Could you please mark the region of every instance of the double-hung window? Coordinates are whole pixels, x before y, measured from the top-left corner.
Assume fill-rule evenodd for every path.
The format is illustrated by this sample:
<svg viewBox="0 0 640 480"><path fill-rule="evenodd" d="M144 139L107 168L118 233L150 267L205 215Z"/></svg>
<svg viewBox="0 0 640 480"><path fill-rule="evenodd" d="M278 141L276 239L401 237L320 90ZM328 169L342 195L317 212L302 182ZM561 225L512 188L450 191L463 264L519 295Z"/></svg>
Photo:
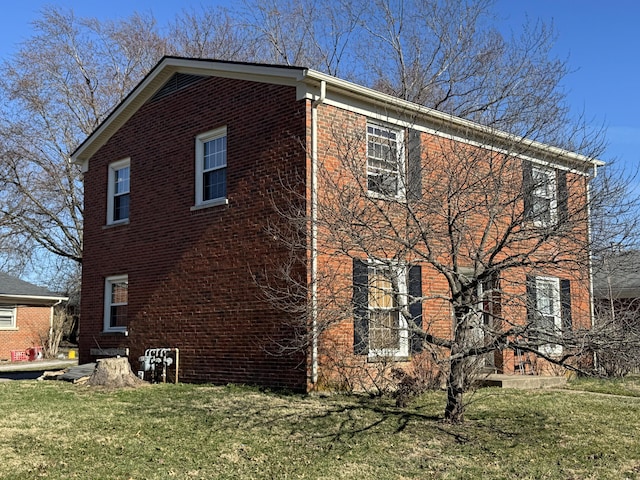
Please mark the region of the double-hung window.
<svg viewBox="0 0 640 480"><path fill-rule="evenodd" d="M408 356L408 334L406 321L401 312L407 301L406 271L403 267L378 264L371 264L368 268L368 299L369 321L368 329L369 347L369 356L378 357Z"/></svg>
<svg viewBox="0 0 640 480"><path fill-rule="evenodd" d="M536 225L544 227L552 225L556 223L557 215L557 202L556 177L555 170L534 166L532 169L532 181L533 183L531 193L531 215Z"/></svg>
<svg viewBox="0 0 640 480"><path fill-rule="evenodd" d="M107 224L115 224L125 222L129 219L130 193L130 159L125 159L109 165L107 219Z"/></svg>
<svg viewBox="0 0 640 480"><path fill-rule="evenodd" d="M227 134L226 127L225 127L196 136L196 196L195 201L196 207L205 206L210 206L227 203Z"/></svg>
<svg viewBox="0 0 640 480"><path fill-rule="evenodd" d="M5 329L15 329L16 325L15 318L16 318L15 311L14 307L0 307L0 330Z"/></svg>
<svg viewBox="0 0 640 480"><path fill-rule="evenodd" d="M128 275L120 275L105 278L105 285L104 316L104 332L126 332L128 325L127 311L128 309Z"/></svg>
<svg viewBox="0 0 640 480"><path fill-rule="evenodd" d="M405 198L405 183L404 178L405 172L403 142L403 131L369 123L367 127L367 180L369 193L375 195L388 198Z"/></svg>
<svg viewBox="0 0 640 480"><path fill-rule="evenodd" d="M542 352L548 354L560 354L562 350L561 346L553 343L553 339L558 337L561 332L562 326L560 288L560 282L558 278L552 277L535 277L535 322L534 326L536 335L541 345L539 348Z"/></svg>
<svg viewBox="0 0 640 480"><path fill-rule="evenodd" d="M401 360L408 358L409 353L418 353L422 351L423 338L418 332L422 330L422 281L421 267L417 265L409 266L387 261L353 259L354 353L358 355L366 355L373 361L380 357Z"/></svg>

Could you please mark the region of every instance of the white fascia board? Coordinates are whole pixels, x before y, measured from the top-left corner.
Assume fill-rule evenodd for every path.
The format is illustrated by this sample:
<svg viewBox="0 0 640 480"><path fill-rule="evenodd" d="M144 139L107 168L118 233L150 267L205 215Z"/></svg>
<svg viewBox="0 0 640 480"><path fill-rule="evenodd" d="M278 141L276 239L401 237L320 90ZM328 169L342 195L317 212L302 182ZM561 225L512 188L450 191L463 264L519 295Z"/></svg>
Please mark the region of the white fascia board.
<svg viewBox="0 0 640 480"><path fill-rule="evenodd" d="M315 99L319 94L319 82L326 81L327 91L324 103L361 114L385 122L411 128L467 144L490 149L494 151L545 165L550 165L583 175L593 175L594 168L604 166L604 162L577 153L511 134L401 99L334 77L312 70L307 70L306 81L312 87L306 93L306 98ZM522 148L510 149L505 145L514 145ZM458 132L468 132L470 135L462 135Z"/></svg>

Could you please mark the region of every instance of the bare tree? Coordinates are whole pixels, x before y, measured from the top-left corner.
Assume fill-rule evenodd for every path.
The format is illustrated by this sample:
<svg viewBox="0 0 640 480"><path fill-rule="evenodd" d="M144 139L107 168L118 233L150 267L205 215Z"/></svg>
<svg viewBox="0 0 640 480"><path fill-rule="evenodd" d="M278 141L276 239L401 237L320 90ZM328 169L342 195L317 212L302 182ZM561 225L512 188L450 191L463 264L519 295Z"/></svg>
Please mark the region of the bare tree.
<svg viewBox="0 0 640 480"><path fill-rule="evenodd" d="M176 18L169 28L167 39L169 51L175 55L196 58L208 58L220 60L243 61L255 61L257 57L255 39L251 36L249 31L239 18L223 7L202 6L198 9L184 10Z"/></svg>
<svg viewBox="0 0 640 480"><path fill-rule="evenodd" d="M135 15L119 22L100 22L94 19L76 18L72 12L51 7L43 10L41 18L34 22L35 33L2 68L0 91L2 102L2 119L0 126L0 250L6 267L28 265L49 280L60 270L73 271L73 263L81 263L82 255L83 194L80 168L67 162L69 155L100 123L157 61L165 51L165 44L155 30L155 22L152 16ZM52 271L45 273L41 270L48 260L52 266Z"/></svg>
<svg viewBox="0 0 640 480"><path fill-rule="evenodd" d="M371 123L354 114L332 112L327 118L337 119L322 127L332 129L331 139L319 159L317 215L312 217L298 207L281 215L292 228L273 227L271 236L290 245L294 264L306 264L310 255L318 255L317 286L291 278L292 268L284 269L276 282L267 282L269 299L299 316L300 325L307 325L312 314L315 322L310 334L299 339L298 348L318 342L321 369L339 358L337 368L347 372L341 378L365 377L363 382L382 383L379 367L388 372L397 361L402 342L416 355L424 349L448 375L445 417L455 423L464 420L464 394L475 379L479 367L537 368L539 372L552 370L554 365L583 370L582 356L592 350L589 274L591 241L588 229L589 209L595 207L589 189L590 158L558 154L538 163L521 160L522 156L535 157L529 142L489 133L484 147L461 143L446 136L421 133L418 118L414 128L389 128ZM315 288L318 305L314 309L301 300L312 296L308 288ZM315 230L317 243L311 253L308 234ZM345 325L354 324L353 336L345 335ZM505 365L494 365L496 351ZM376 148L385 154L376 159Z"/></svg>

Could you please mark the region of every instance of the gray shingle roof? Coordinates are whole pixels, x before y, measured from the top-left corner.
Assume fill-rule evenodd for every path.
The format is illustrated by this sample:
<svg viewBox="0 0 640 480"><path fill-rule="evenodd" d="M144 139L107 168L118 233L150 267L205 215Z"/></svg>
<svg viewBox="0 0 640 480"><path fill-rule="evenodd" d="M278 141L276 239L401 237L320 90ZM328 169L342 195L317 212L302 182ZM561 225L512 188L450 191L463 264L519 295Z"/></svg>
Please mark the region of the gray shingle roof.
<svg viewBox="0 0 640 480"><path fill-rule="evenodd" d="M608 298L611 292L614 298L633 298L640 297L640 251L630 251L615 255L609 256L605 259L594 259L594 296L597 298Z"/></svg>
<svg viewBox="0 0 640 480"><path fill-rule="evenodd" d="M0 272L0 295L22 296L35 297L62 297L59 295L51 292L47 289L30 283L13 276L7 274L3 272Z"/></svg>

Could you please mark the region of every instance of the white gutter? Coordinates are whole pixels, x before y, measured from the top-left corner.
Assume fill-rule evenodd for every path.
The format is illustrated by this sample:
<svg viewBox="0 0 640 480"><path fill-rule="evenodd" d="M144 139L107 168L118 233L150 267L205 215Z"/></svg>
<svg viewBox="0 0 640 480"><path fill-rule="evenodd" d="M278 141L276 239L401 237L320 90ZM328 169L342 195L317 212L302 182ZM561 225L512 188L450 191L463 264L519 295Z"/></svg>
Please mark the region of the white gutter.
<svg viewBox="0 0 640 480"><path fill-rule="evenodd" d="M469 137L469 134L492 140L492 146L496 140L505 145L511 145L515 144L532 150L535 156L549 156L562 159L571 164L581 165L590 164L595 168L604 165L604 162L577 153L512 134L440 111L402 99L335 77L308 68L306 78L316 82L325 82L329 84L332 91L337 92L348 98L359 100L365 99L371 104L375 104L385 109L390 109L405 116L415 123L416 116L424 116L433 124L444 130L454 129L465 133L464 137ZM512 154L507 148L508 153Z"/></svg>
<svg viewBox="0 0 640 480"><path fill-rule="evenodd" d="M317 109L324 101L326 97L326 81L322 80L320 83L320 95L311 104L312 109L311 128L312 143L311 164L311 279L311 305L312 327L312 337L311 382L316 385L318 378L318 329L317 320L318 310L317 287L317 269L318 265L317 236L318 180L318 118Z"/></svg>
<svg viewBox="0 0 640 480"><path fill-rule="evenodd" d="M6 294L0 294L0 301L29 303L28 301L39 303L45 303L54 302L55 305L59 304L62 301L68 300L68 297L54 296L47 296L25 295L5 293Z"/></svg>

